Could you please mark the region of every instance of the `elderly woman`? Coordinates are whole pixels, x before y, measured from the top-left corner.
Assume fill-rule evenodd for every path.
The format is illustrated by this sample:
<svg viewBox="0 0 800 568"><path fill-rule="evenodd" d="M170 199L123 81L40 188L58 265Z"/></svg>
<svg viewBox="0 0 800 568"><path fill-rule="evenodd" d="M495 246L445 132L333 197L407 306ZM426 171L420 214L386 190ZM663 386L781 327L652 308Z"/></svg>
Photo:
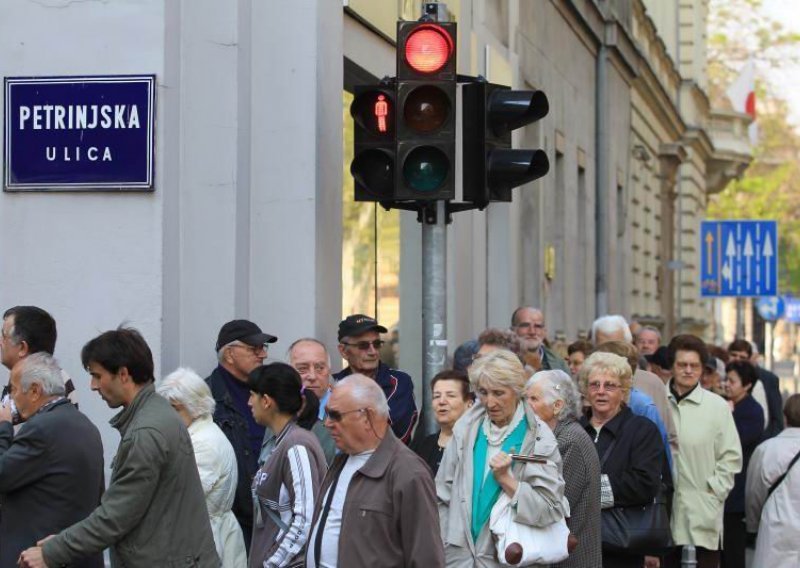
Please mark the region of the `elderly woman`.
<svg viewBox="0 0 800 568"><path fill-rule="evenodd" d="M627 405L632 385L631 367L627 359L611 353L595 352L584 363L578 376L581 388L590 406L588 416L581 419L581 424L593 441L601 463L601 509L651 504L659 492L662 476L669 481L669 473L664 446L657 427L649 419L634 415ZM645 555L624 551L608 550L604 538L603 563L604 568L642 568Z"/></svg>
<svg viewBox="0 0 800 568"><path fill-rule="evenodd" d="M598 456L591 439L578 422L581 406L580 395L572 378L561 370L546 370L534 374L528 382L526 389L527 402L541 420L547 424L555 435L563 462L563 474L565 481L565 495L569 503L570 513L567 523L571 533L577 537L579 545L568 559L556 565L559 568L594 568L602 566L600 522L600 466Z"/></svg>
<svg viewBox="0 0 800 568"><path fill-rule="evenodd" d="M223 568L238 568L246 565L247 558L242 531L232 511L238 476L235 454L230 442L212 419L215 403L207 384L191 369L179 368L157 383L156 392L167 399L186 425L192 442L201 482L205 496L214 540Z"/></svg>
<svg viewBox="0 0 800 568"><path fill-rule="evenodd" d="M472 404L473 400L470 390L468 376L464 371L445 370L435 375L431 382L432 402L435 419L440 428L439 432L430 435L413 444L411 449L425 461L435 476L438 471L445 448L452 437L454 424Z"/></svg>
<svg viewBox="0 0 800 568"><path fill-rule="evenodd" d="M518 357L505 349L486 354L475 361L469 370L470 381L479 401L456 423L451 442L447 445L436 479L439 512L447 566L484 568L500 566L489 526L490 514L502 491L515 503L515 522L540 528L563 519L568 512L568 505L564 496L564 483L560 473L561 459L555 438L550 430L522 400L527 375ZM546 463L512 462L511 453L534 454L546 458Z"/></svg>

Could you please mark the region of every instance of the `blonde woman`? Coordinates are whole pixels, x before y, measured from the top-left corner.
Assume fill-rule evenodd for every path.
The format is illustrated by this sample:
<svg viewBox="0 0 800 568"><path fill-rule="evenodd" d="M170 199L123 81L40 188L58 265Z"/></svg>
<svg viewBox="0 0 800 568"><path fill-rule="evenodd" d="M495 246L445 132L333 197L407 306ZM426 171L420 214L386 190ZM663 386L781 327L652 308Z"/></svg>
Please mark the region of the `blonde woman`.
<svg viewBox="0 0 800 568"><path fill-rule="evenodd" d="M563 519L568 512L568 505L564 496L564 483L560 473L561 460L554 434L523 401L523 397L527 375L518 357L509 351L497 350L486 354L475 361L469 369L469 379L479 400L455 425L452 439L445 450L436 480L441 528L447 567L500 567L488 522L491 510L503 491L516 502L515 522L541 527ZM548 458L545 464L512 462L511 453L536 454Z"/></svg>

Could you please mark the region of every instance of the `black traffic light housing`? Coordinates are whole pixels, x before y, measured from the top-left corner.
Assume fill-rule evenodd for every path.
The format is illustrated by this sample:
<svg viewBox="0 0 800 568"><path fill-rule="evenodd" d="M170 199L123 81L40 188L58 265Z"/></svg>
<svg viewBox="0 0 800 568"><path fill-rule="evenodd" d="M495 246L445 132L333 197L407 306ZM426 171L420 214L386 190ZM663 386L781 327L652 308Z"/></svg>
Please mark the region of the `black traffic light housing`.
<svg viewBox="0 0 800 568"><path fill-rule="evenodd" d="M393 83L387 82L378 85L358 86L354 88L354 98L350 108L350 113L354 120L354 156L350 169L354 180L355 192L354 201L388 201L394 199L396 178L395 155L395 88Z"/></svg>
<svg viewBox="0 0 800 568"><path fill-rule="evenodd" d="M463 141L463 199L482 207L493 201L508 202L512 200L511 189L544 176L549 170L549 160L543 150L511 149L511 131L537 121L547 115L549 108L547 97L542 91L519 91L480 80L464 84L462 91Z"/></svg>
<svg viewBox="0 0 800 568"><path fill-rule="evenodd" d="M456 90L457 86L456 65L456 24L429 21L411 22L400 21L397 25L396 149L395 200L452 200L455 196L455 176Z"/></svg>

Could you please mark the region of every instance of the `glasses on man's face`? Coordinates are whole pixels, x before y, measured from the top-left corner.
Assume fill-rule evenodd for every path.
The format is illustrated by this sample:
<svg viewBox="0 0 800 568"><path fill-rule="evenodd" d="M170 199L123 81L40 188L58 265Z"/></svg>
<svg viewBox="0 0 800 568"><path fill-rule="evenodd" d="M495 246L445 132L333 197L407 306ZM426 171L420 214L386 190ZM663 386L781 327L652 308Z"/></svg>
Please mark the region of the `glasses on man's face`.
<svg viewBox="0 0 800 568"><path fill-rule="evenodd" d="M352 410L346 411L339 411L332 409L327 409L326 407L324 420L329 420L333 422L341 422L344 416L351 413L360 412L367 410L366 408L360 408Z"/></svg>
<svg viewBox="0 0 800 568"><path fill-rule="evenodd" d="M353 343L347 343L343 342L340 344L347 346L356 348L362 351L368 351L371 347L378 351L385 343L383 340L375 340L373 341L361 341Z"/></svg>
<svg viewBox="0 0 800 568"><path fill-rule="evenodd" d="M602 389L607 392L611 393L615 392L621 388L621 386L619 383L615 383L595 381L588 382L588 389L593 392L598 392Z"/></svg>
<svg viewBox="0 0 800 568"><path fill-rule="evenodd" d="M541 330L545 329L544 324L540 323L534 323L524 322L523 323L519 323L516 327L524 330L532 328L536 330Z"/></svg>
<svg viewBox="0 0 800 568"><path fill-rule="evenodd" d="M265 344L254 346L243 344L235 344L231 347L237 347L242 348L248 351L253 355L258 356L262 354L266 354L268 350L268 346L269 345Z"/></svg>
<svg viewBox="0 0 800 568"><path fill-rule="evenodd" d="M700 371L702 368L702 364L693 362L676 362L676 366L679 370L683 370Z"/></svg>

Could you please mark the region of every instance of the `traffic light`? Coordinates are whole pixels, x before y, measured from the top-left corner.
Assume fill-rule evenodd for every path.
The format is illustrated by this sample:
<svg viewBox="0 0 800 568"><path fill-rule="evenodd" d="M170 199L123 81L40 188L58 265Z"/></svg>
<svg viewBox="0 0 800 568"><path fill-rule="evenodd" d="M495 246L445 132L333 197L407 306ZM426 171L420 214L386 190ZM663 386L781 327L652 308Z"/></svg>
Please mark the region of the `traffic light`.
<svg viewBox="0 0 800 568"><path fill-rule="evenodd" d="M547 97L542 91L519 91L482 81L464 84L462 91L463 127L463 199L477 204L482 207L492 201L510 202L512 198L511 189L544 176L549 170L549 160L543 150L511 149L511 131L537 121L547 115L549 108Z"/></svg>
<svg viewBox="0 0 800 568"><path fill-rule="evenodd" d="M394 86L390 84L358 86L354 88L354 99L349 110L354 120L354 156L350 170L354 180L355 192L354 201L388 201L393 199L395 188L395 99Z"/></svg>
<svg viewBox="0 0 800 568"><path fill-rule="evenodd" d="M456 76L456 24L427 21L415 22L402 22L397 23L396 156L396 176L395 199L400 200L431 200L454 199L455 189Z"/></svg>

